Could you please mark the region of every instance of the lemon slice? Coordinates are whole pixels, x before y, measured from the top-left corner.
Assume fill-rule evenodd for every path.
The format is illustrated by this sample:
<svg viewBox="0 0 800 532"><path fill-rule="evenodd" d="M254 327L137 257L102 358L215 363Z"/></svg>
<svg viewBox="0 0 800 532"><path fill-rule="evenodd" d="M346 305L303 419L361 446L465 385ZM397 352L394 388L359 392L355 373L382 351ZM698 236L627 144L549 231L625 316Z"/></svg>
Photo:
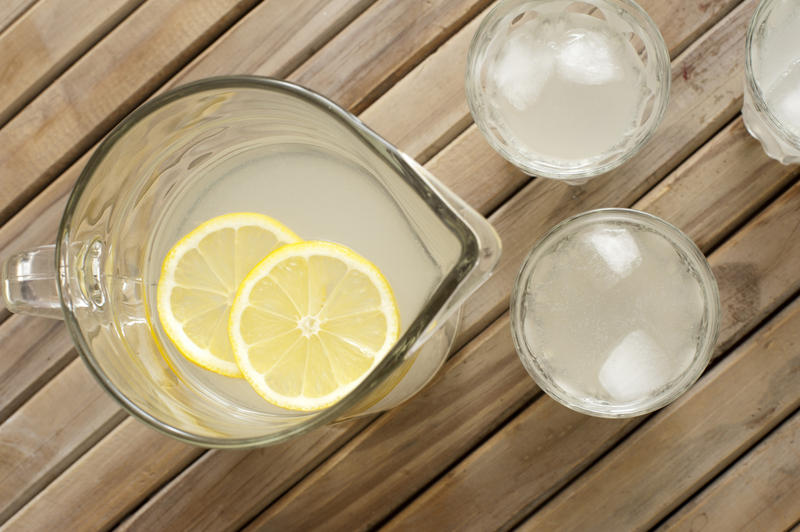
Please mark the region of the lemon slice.
<svg viewBox="0 0 800 532"><path fill-rule="evenodd" d="M398 338L400 329L398 309L390 286L377 267L345 246L329 242L312 241L287 245L275 251L255 267L241 284L231 310L229 326L230 341L239 367L253 388L270 403L292 410L312 411L332 405L356 387L383 358Z"/></svg>
<svg viewBox="0 0 800 532"><path fill-rule="evenodd" d="M227 330L229 311L238 287L249 271L275 248L301 240L296 234L276 220L264 215L252 213L234 213L220 216L206 221L176 243L165 258L157 288L157 307L161 323L167 335L186 358L206 369L225 376L242 377L229 343Z"/></svg>

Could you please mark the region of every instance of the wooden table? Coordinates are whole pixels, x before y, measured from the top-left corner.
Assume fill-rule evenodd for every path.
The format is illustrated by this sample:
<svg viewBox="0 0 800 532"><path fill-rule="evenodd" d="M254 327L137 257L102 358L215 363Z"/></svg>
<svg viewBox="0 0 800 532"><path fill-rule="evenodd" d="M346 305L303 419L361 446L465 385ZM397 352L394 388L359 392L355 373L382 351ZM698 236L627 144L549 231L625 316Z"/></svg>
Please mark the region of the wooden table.
<svg viewBox="0 0 800 532"><path fill-rule="evenodd" d="M166 438L132 419L94 382L76 354L62 322L0 313L0 518L10 530L215 530L403 529L408 530L577 529L783 530L800 522L800 201L798 170L769 160L741 122L745 29L756 4L755 0L640 0L661 29L672 55L672 91L667 115L651 142L628 164L579 188L522 175L493 152L471 122L463 91L466 49L490 0L2 0L0 12L0 259L26 247L52 242L68 192L97 142L125 115L156 92L203 76L248 73L287 78L327 94L423 164L493 222L504 242L504 255L495 277L468 301L457 348L436 380L414 399L386 414L315 431L283 445L239 452L200 449ZM571 412L540 392L518 362L510 337L507 304L512 281L525 253L548 228L569 215L602 206L631 206L663 217L687 232L710 257L720 288L724 316L716 358L702 379L676 403L650 416L624 420L597 419Z"/></svg>

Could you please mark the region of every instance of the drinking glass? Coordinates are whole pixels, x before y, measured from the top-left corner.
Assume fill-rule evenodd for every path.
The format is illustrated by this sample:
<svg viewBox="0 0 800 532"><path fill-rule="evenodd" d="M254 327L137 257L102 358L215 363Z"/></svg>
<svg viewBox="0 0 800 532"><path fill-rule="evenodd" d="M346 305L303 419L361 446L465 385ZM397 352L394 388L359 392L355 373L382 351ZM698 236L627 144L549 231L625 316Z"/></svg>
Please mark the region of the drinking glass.
<svg viewBox="0 0 800 532"><path fill-rule="evenodd" d="M0 279L4 304L13 312L64 319L80 355L97 381L130 412L153 428L184 441L210 447L247 447L279 442L323 424L392 407L416 393L441 366L455 335L462 302L487 279L499 259L500 241L490 224L412 159L383 140L347 111L312 91L287 82L260 77L234 76L201 80L156 97L130 114L104 139L81 174L69 198L54 244L22 252L4 262ZM408 257L397 257L395 231L411 232L421 251L437 272L426 283L412 284L397 298L417 297L422 308L403 324L402 335L387 355L353 392L331 407L313 413L283 410L258 399L242 379L231 379L206 372L202 378L194 374L160 331L152 300L162 259L165 232L177 229L161 222L188 195L212 188L221 201L225 192L214 168L242 168L254 153L273 152L276 164L295 153L311 150L352 168L371 190L388 198L380 212L397 217L398 222L367 244L383 251L377 263L389 279L414 272L399 272L390 262L407 265ZM327 199L299 182L303 195L272 190L287 213L301 219L308 202ZM260 168L265 189L245 191L243 202L270 196L268 169ZM376 211L354 197L342 216ZM338 179L315 166L307 176ZM360 220L360 224L383 228L382 219ZM304 180L304 176L293 172L286 180Z"/></svg>
<svg viewBox="0 0 800 532"><path fill-rule="evenodd" d="M745 52L745 82L742 112L744 122L750 134L760 142L768 156L784 164L800 163L800 49L797 45L797 34L800 30L800 5L794 0L763 0L758 6L748 27Z"/></svg>
<svg viewBox="0 0 800 532"><path fill-rule="evenodd" d="M644 10L631 0L505 0L498 3L486 16L473 37L467 59L466 84L467 101L475 123L489 143L498 153L525 173L579 184L619 166L639 151L652 135L665 113L671 80L669 52L657 27Z"/></svg>
<svg viewBox="0 0 800 532"><path fill-rule="evenodd" d="M636 416L661 408L685 392L704 370L712 354L719 328L720 306L716 281L705 257L693 242L676 227L650 214L628 209L598 209L573 216L556 225L533 247L516 279L511 298L511 324L514 343L523 365L542 390L567 407L589 415L613 418ZM537 304L548 312L546 316L536 309ZM625 284L625 278L637 280Z"/></svg>

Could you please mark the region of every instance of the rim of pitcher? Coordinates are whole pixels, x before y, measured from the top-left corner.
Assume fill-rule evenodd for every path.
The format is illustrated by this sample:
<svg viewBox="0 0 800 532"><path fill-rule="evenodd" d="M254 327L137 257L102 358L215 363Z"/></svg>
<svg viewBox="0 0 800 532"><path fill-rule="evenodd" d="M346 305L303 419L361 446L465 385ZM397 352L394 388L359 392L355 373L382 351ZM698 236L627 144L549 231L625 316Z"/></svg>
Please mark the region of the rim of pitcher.
<svg viewBox="0 0 800 532"><path fill-rule="evenodd" d="M124 117L102 140L81 172L71 192L59 226L56 242L56 270L58 274L57 291L62 304L67 327L81 357L96 380L111 395L132 415L160 432L184 442L211 448L244 448L279 443L336 420L360 403L404 362L406 353L418 346L420 337L425 333L431 321L447 304L452 293L478 264L480 244L479 238L472 228L439 193L405 163L400 151L367 126L357 117L334 102L314 91L293 83L268 77L247 75L231 75L205 78L176 87L145 102ZM160 108L176 100L196 93L221 88L252 88L285 91L322 108L343 122L384 158L390 155L401 176L429 206L437 207L436 212L462 243L460 258L445 276L406 330L383 359L354 390L337 403L316 413L296 426L263 436L232 438L199 435L174 427L150 414L121 392L107 376L95 358L81 330L68 297L68 245L70 241L69 226L81 195L105 156L133 125Z"/></svg>

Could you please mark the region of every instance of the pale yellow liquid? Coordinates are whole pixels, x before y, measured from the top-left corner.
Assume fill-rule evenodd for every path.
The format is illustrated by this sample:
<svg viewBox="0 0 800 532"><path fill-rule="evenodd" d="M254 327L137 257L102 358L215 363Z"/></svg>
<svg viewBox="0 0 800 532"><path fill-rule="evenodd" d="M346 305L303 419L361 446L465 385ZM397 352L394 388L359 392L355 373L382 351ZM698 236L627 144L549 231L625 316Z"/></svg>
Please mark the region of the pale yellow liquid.
<svg viewBox="0 0 800 532"><path fill-rule="evenodd" d="M555 246L552 252L542 257L526 293L524 323L531 348L554 385L580 402L592 404L601 409L604 405L645 404L683 374L697 355L703 331L705 307L702 285L689 260L664 236L637 224L606 222L585 227Z"/></svg>
<svg viewBox="0 0 800 532"><path fill-rule="evenodd" d="M274 145L252 149L229 158L203 171L175 200L157 223L147 262L148 307L152 316L156 316L155 289L163 259L170 248L183 236L208 219L231 212L254 212L266 214L282 222L305 240L326 240L344 244L375 264L391 284L400 310L402 331L412 322L444 275L418 238L401 207L376 179L364 170L346 161L304 145ZM180 354L164 333L157 320L153 320L156 335L165 350L165 355L178 377L202 395L236 409L291 415L291 413L269 404L257 395L244 380L223 377L196 366Z"/></svg>
<svg viewBox="0 0 800 532"><path fill-rule="evenodd" d="M644 111L644 101L653 93L645 84L642 62L623 31L596 17L574 13L540 14L535 18L512 26L502 45L493 47L494 55L489 57L488 86L494 115L508 141L519 151L532 159L557 164L583 164L599 157L626 150Z"/></svg>

